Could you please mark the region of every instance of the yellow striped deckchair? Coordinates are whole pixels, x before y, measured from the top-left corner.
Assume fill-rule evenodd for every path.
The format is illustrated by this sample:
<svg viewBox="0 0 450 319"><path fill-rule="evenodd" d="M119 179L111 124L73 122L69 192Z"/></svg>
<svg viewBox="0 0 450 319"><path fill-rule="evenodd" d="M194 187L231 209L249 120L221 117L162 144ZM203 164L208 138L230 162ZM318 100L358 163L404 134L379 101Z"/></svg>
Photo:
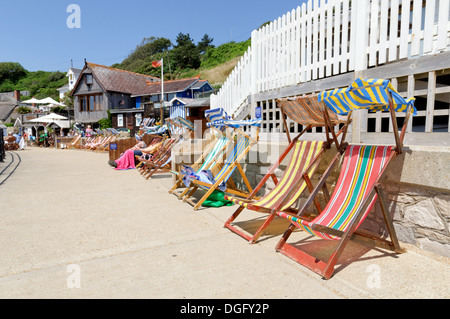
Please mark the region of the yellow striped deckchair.
<svg viewBox="0 0 450 319"><path fill-rule="evenodd" d="M313 190L300 209L297 215L293 216L281 211L275 212L278 216L288 219L291 224L276 246L276 250L314 271L327 279L331 277L335 269L335 265L351 237L355 235L367 237L364 233L357 232L358 228L369 213L378 199L390 237L390 241L372 236L368 237L382 247L391 249L398 253L403 251L399 244L391 218L387 211L383 192L380 185L380 181L389 164L395 156L401 152L404 136L410 115L414 113L413 97L407 101L399 97L394 98L395 94L392 90L392 86L385 80L364 80L358 79L347 90L343 89L338 91L320 93L321 97L327 105L335 105L335 110L344 113L349 110L364 107L372 111L388 109L393 123L396 146L356 145L346 146L343 163L340 174L332 195L328 200L326 207L312 220L307 218L302 214L312 203L337 162L336 157L332 160ZM322 261L312 252L306 253L301 246L288 244L287 240L295 228L300 228L315 236L329 240L338 240L339 244L327 261ZM400 137L396 125L395 110L400 110L406 113ZM361 100L353 101L356 90L361 93L360 97L365 95L366 103Z"/></svg>
<svg viewBox="0 0 450 319"><path fill-rule="evenodd" d="M279 99L278 104L284 115L305 127L306 128L291 141L288 127L286 131L290 143L277 162L271 168L249 196L245 199L240 199L228 196L224 198L241 205L230 217L226 222L224 226L252 243L256 241L276 216L274 212L278 210L296 212L292 208L306 189L312 190L311 178L315 173L324 152L335 142L339 150L343 144L350 117L340 118L332 112L328 113L325 103L318 101L318 95L310 95L297 98ZM249 209L255 211L270 214L255 233L250 235L232 224L244 209ZM303 141L298 138L313 126L326 126L326 142L320 141ZM255 200L254 196L265 184L269 178L273 179L276 185L270 192L263 197ZM274 171L290 152L292 155L290 161L283 175L279 181L274 175ZM337 134L333 131L335 125L344 124ZM342 138L339 143L337 137L342 133ZM316 206L320 211L320 204L316 201Z"/></svg>

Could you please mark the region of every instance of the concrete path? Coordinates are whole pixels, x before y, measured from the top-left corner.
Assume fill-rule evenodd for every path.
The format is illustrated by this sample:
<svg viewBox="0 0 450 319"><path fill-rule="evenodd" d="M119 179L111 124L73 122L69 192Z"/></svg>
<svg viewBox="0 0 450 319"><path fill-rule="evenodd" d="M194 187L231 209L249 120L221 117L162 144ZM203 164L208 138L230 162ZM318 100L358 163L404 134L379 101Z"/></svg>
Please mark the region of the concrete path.
<svg viewBox="0 0 450 319"><path fill-rule="evenodd" d="M403 245L409 252L398 255L354 243L342 257L335 275L328 281L282 255L275 252L274 248L286 225L279 221L254 245L250 245L243 239L223 227L224 222L237 207L208 208L194 212L191 206L178 200L167 192L173 182L170 175L161 175L147 181L134 170L116 171L107 164L108 154L85 151L29 148L17 153L21 160L20 165L0 187L0 240L2 252L0 256L0 298L226 298L450 298L450 259L428 253L408 245ZM237 223L249 231L262 217L247 211ZM0 162L0 172L8 164Z"/></svg>

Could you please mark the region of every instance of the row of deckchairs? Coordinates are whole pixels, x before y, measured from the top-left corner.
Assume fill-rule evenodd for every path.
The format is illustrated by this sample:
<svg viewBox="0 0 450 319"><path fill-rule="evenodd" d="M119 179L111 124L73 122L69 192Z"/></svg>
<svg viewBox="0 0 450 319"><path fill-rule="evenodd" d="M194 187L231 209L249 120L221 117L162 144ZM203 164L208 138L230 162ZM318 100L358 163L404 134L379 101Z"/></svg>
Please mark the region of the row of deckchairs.
<svg viewBox="0 0 450 319"><path fill-rule="evenodd" d="M82 150L88 150L101 152L108 151L109 147L109 143L111 143L117 140L117 135L96 135L98 136L94 136L87 138L83 141L74 143L75 144L69 143L71 149L72 148ZM73 139L76 140L77 138ZM77 140L80 141L80 139Z"/></svg>
<svg viewBox="0 0 450 319"><path fill-rule="evenodd" d="M150 154L145 154L142 156L136 156L136 160L139 162L137 166L141 175L147 179L151 178L154 174L159 173L170 172L172 168L172 149L183 142L186 138L191 130L195 129L193 124L189 120L180 121L180 117L176 119L166 119L166 124L171 136L164 139L156 149Z"/></svg>
<svg viewBox="0 0 450 319"><path fill-rule="evenodd" d="M415 114L414 99L403 99L389 81L376 79L368 80L357 79L350 87L292 99L278 99L278 105L282 112L289 144L278 160L253 190L245 178L247 191L237 191L226 183L236 168L245 177L240 162L257 140L251 138L241 130L238 121L234 121L219 111L215 113L218 119L210 120L209 125L214 126L224 134L206 149L215 151L203 155L194 165L182 173L178 173L179 179L170 191L172 193L186 181L185 177L192 174L186 189L176 195L193 205L195 210L215 190L221 186L226 195L225 198L239 204L238 208L223 225L251 243L255 243L274 218L280 217L289 221L290 225L276 246L276 250L318 273L327 279L332 276L337 261L350 239L354 236L368 236L363 232L357 230L378 200L391 240L369 237L382 247L391 249L399 253L403 251L397 239L390 215L387 210L380 181L389 164L402 150L407 124L411 114ZM351 118L352 111L362 108L369 109L370 112L381 111L389 111L394 128L395 146L383 145L350 145L344 141ZM313 236L328 240L338 240L336 249L327 261L323 261L303 250L301 245L287 243L294 229L301 229ZM246 209L262 213L267 216L255 234L248 234L232 223ZM302 134L313 127L324 127L325 141L301 141ZM337 151L323 173L317 177L317 168L323 156L334 144ZM302 125L304 129L299 135L291 139L284 116ZM342 163L338 179L331 194L326 183L338 163ZM270 178L274 181L275 187L262 197L255 196ZM211 172L215 183L202 182L197 175L205 170ZM285 173L279 179L275 175L275 170L290 155ZM400 134L397 125L396 112L405 112L406 116ZM202 189L207 193L196 203L189 199L197 189ZM220 165L214 158L223 156L226 150L232 150L225 162ZM326 204L323 208L319 199L319 193L323 196ZM230 127L234 129L231 134L226 130Z"/></svg>

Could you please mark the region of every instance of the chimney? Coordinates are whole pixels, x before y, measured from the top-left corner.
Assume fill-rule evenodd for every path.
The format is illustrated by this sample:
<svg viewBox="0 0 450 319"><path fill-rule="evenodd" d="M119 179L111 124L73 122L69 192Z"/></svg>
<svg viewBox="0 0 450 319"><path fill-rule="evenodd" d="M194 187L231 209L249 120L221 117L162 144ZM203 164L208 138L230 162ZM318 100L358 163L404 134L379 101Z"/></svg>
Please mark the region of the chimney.
<svg viewBox="0 0 450 319"><path fill-rule="evenodd" d="M20 101L20 91L16 90L14 92L14 98L18 101Z"/></svg>

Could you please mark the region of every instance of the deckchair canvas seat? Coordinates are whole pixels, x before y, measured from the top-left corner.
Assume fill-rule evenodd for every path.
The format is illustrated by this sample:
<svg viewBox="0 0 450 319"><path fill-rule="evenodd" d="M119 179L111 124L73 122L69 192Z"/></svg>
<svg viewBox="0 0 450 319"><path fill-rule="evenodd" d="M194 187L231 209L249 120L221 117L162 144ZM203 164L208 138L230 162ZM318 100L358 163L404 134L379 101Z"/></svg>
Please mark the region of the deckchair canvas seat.
<svg viewBox="0 0 450 319"><path fill-rule="evenodd" d="M261 119L237 121L229 119L224 112L220 110L211 110L205 113L210 120L222 117L222 119L208 122L206 126L213 127L225 133L227 128L231 128L233 133L230 139L236 142L231 142L230 146L226 152L226 160L222 163L217 162L210 169L214 178L214 184L192 179L189 192L184 196L183 201L187 202L194 206L194 210L197 210L206 199L221 185L225 185L225 192L233 194L245 198L252 192L252 188L244 172L240 163L248 153L253 145L257 143L259 128L261 124ZM248 191L237 188L230 177L237 168ZM251 137L239 128L243 126L253 126L257 128L256 133L256 138ZM202 189L206 192L197 203L193 202L191 198L197 189Z"/></svg>

